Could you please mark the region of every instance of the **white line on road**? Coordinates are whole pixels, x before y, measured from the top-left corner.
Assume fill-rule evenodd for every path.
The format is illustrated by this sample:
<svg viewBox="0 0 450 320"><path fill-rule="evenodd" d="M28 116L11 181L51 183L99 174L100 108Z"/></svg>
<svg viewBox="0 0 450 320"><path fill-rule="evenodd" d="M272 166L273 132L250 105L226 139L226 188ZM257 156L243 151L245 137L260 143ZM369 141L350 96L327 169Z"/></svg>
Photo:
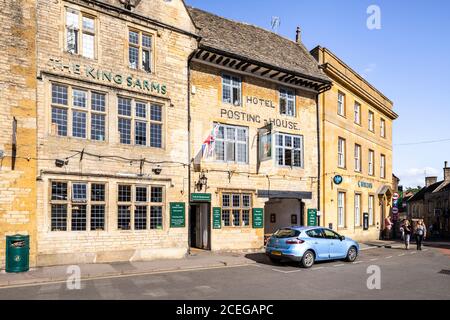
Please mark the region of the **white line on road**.
<svg viewBox="0 0 450 320"><path fill-rule="evenodd" d="M356 261L358 262L353 262L353 264L359 264L364 262L362 261Z"/></svg>
<svg viewBox="0 0 450 320"><path fill-rule="evenodd" d="M270 270L282 273L288 273L285 271L276 269L272 269Z"/></svg>
<svg viewBox="0 0 450 320"><path fill-rule="evenodd" d="M370 261L375 261L379 259L377 258L372 258L374 259L370 259Z"/></svg>
<svg viewBox="0 0 450 320"><path fill-rule="evenodd" d="M411 256L413 254L416 254L416 252L410 252Z"/></svg>
<svg viewBox="0 0 450 320"><path fill-rule="evenodd" d="M430 249L423 249L423 251L428 251Z"/></svg>
<svg viewBox="0 0 450 320"><path fill-rule="evenodd" d="M386 257L386 259L389 259L393 257L394 256L390 256Z"/></svg>
<svg viewBox="0 0 450 320"><path fill-rule="evenodd" d="M318 270L326 268L324 267L316 267L314 268L310 269L312 270Z"/></svg>
<svg viewBox="0 0 450 320"><path fill-rule="evenodd" d="M403 254L399 254L398 256L402 256L406 255L404 252Z"/></svg>
<svg viewBox="0 0 450 320"><path fill-rule="evenodd" d="M344 266L344 264L336 264L338 265L333 265L333 267L337 267Z"/></svg>

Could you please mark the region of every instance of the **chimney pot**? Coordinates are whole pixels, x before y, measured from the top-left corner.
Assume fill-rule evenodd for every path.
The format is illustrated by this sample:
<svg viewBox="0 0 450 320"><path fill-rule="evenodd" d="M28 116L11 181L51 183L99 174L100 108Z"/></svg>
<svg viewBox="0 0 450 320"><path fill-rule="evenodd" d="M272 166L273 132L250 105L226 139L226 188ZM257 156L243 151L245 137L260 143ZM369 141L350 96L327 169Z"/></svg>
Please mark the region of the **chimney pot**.
<svg viewBox="0 0 450 320"><path fill-rule="evenodd" d="M299 26L297 26L296 33L296 43L300 44L301 42L301 30Z"/></svg>
<svg viewBox="0 0 450 320"><path fill-rule="evenodd" d="M450 182L450 167L448 167L448 163L449 162L445 161L444 172L444 181Z"/></svg>

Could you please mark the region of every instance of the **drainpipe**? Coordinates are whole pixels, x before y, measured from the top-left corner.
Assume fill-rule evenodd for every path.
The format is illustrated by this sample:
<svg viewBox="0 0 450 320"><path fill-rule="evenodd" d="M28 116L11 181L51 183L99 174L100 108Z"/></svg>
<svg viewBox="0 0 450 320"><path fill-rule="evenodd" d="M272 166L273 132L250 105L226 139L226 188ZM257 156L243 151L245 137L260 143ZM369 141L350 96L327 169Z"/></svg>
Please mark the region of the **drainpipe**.
<svg viewBox="0 0 450 320"><path fill-rule="evenodd" d="M321 183L321 162L320 141L320 125L319 104L319 93L317 93L315 98L316 102L316 111L317 131L317 139L318 169L318 173L317 194L317 210L320 211L320 207L321 195L320 196L321 187L320 189ZM321 216L319 216L318 219L318 224L320 227L321 223Z"/></svg>
<svg viewBox="0 0 450 320"><path fill-rule="evenodd" d="M189 56L187 62L187 102L188 122L187 126L188 132L188 201L187 210L188 208L187 217L187 223L186 223L188 230L188 246L189 244L188 253L190 254L191 241L190 224L190 214L191 210L190 206L191 192L191 138L191 101L190 97L191 93L191 81L190 77L191 73L190 71L191 61L197 51L195 49Z"/></svg>

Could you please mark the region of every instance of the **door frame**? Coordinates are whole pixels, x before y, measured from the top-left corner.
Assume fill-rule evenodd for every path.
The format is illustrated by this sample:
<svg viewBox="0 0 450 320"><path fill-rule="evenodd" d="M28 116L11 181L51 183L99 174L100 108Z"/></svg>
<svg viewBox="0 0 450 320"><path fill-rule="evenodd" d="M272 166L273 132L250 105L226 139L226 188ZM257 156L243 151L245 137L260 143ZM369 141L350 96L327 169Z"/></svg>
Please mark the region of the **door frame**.
<svg viewBox="0 0 450 320"><path fill-rule="evenodd" d="M191 248L197 248L193 246L192 228L191 221L193 213L193 207L201 206L202 205L206 205L207 209L207 225L206 229L208 234L208 243L207 248L198 248L199 249L207 250L211 250L211 235L212 231L211 218L211 202L205 202L207 201L203 202L190 202L189 205L189 228L188 232L189 246Z"/></svg>

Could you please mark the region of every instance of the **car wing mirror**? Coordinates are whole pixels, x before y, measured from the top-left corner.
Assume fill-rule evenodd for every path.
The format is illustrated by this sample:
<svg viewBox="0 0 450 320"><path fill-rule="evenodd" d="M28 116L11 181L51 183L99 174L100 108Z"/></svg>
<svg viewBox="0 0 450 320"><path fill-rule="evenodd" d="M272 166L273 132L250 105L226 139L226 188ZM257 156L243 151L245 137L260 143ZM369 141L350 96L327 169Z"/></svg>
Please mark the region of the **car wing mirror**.
<svg viewBox="0 0 450 320"><path fill-rule="evenodd" d="M340 240L342 241L345 240L345 236L340 236Z"/></svg>

